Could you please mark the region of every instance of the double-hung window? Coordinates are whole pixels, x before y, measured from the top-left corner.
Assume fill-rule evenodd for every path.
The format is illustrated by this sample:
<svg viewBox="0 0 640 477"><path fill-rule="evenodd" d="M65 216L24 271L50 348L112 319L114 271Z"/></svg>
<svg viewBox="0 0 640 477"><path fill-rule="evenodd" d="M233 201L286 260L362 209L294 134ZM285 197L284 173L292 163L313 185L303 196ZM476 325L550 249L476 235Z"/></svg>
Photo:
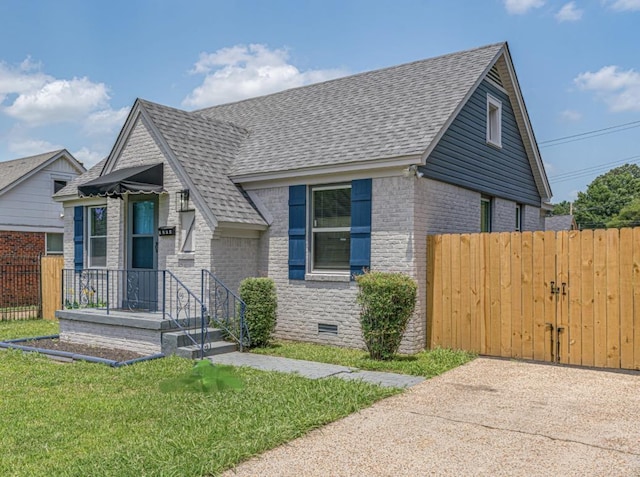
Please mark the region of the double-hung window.
<svg viewBox="0 0 640 477"><path fill-rule="evenodd" d="M486 139L487 143L497 147L502 147L502 102L496 98L490 95L487 95L487 100Z"/></svg>
<svg viewBox="0 0 640 477"><path fill-rule="evenodd" d="M311 191L311 230L312 234L311 253L311 270L316 271L350 271L351 221L351 184L341 184L339 185L313 187Z"/></svg>
<svg viewBox="0 0 640 477"><path fill-rule="evenodd" d="M88 207L88 267L106 267L107 235L107 206Z"/></svg>

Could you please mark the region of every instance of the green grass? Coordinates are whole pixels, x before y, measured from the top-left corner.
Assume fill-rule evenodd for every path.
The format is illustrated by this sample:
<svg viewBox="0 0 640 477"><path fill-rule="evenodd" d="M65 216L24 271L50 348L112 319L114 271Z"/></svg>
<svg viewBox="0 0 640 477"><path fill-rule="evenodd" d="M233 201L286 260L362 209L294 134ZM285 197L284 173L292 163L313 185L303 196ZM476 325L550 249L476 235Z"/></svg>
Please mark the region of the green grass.
<svg viewBox="0 0 640 477"><path fill-rule="evenodd" d="M0 341L3 340L42 336L58 334L59 332L59 325L57 321L39 320L27 320L21 321L18 320L14 321L0 321Z"/></svg>
<svg viewBox="0 0 640 477"><path fill-rule="evenodd" d="M370 360L368 352L364 351L337 347L305 343L285 341L277 341L270 347L252 349L253 353L277 356L349 366L367 370L393 372L418 376L423 376L429 378L461 365L473 359L475 355L464 351L443 349L436 349L422 352L412 355L397 355L393 360L384 361Z"/></svg>
<svg viewBox="0 0 640 477"><path fill-rule="evenodd" d="M193 362L176 357L144 362L118 369L91 363L60 364L38 355L5 349L0 355L0 476L193 476L214 475L256 454L302 435L310 430L361 409L382 398L400 392L360 382L336 379L310 380L295 375L263 372L243 368L238 371L245 384L244 389L209 394L195 393L161 393L158 383L186 374L191 368ZM0 324L0 337L6 339L31 335L56 333L56 324L47 322L12 322Z"/></svg>

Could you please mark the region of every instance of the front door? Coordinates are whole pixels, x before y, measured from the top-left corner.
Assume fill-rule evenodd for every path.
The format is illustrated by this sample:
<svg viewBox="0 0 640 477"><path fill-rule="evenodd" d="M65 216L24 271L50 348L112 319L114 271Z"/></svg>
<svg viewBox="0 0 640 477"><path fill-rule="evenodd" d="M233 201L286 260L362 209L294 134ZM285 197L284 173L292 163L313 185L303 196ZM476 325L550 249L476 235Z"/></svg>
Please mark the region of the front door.
<svg viewBox="0 0 640 477"><path fill-rule="evenodd" d="M158 304L157 249L157 196L142 195L130 197L128 209L127 257L128 265L126 289L127 289L127 308L132 309L158 311Z"/></svg>

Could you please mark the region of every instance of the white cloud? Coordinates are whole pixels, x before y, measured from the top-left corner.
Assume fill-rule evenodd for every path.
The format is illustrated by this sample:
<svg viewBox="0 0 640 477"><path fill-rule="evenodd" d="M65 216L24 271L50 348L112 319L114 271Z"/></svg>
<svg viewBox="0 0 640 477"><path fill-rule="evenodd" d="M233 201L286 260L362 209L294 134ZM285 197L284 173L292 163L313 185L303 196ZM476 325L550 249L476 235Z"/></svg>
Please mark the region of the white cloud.
<svg viewBox="0 0 640 477"><path fill-rule="evenodd" d="M101 160L106 157L107 153L101 151L91 150L86 147L82 147L81 149L71 153L76 159L84 164L85 168L89 169L91 167Z"/></svg>
<svg viewBox="0 0 640 477"><path fill-rule="evenodd" d="M614 1L609 0L605 0L604 3L608 4L611 9L615 11L640 11L640 0L612 0Z"/></svg>
<svg viewBox="0 0 640 477"><path fill-rule="evenodd" d="M117 129L121 128L130 110L130 107L124 107L115 111L111 108L98 111L90 114L83 123L83 130L90 135L104 135L113 133Z"/></svg>
<svg viewBox="0 0 640 477"><path fill-rule="evenodd" d="M55 150L63 149L64 147L60 145L54 144L44 140L33 139L29 138L25 138L23 139L14 139L9 142L8 147L9 151L20 157L25 157Z"/></svg>
<svg viewBox="0 0 640 477"><path fill-rule="evenodd" d="M36 89L20 94L10 106L4 108L5 113L28 124L35 125L79 120L95 110L107 106L109 98L106 86L102 83L93 83L87 77L68 80L57 80L51 81Z"/></svg>
<svg viewBox="0 0 640 477"><path fill-rule="evenodd" d="M584 12L582 9L577 8L575 1L571 1L563 6L555 15L556 20L560 22L570 22L577 21L581 19Z"/></svg>
<svg viewBox="0 0 640 477"><path fill-rule="evenodd" d="M241 45L220 49L213 53L202 53L191 71L192 74L205 74L204 82L192 91L183 101L184 106L200 108L262 95L343 76L347 73L341 70L310 70L302 72L295 66L288 63L289 57L287 50L283 49L270 50L266 45L252 44L248 46Z"/></svg>
<svg viewBox="0 0 640 477"><path fill-rule="evenodd" d="M17 67L13 67L3 62L0 62L0 105L4 102L8 95L13 94L20 94L28 92L41 87L49 81L53 81L53 78L38 71L33 71L38 68L28 57Z"/></svg>
<svg viewBox="0 0 640 477"><path fill-rule="evenodd" d="M573 122L578 121L582 119L582 115L579 111L572 110L566 109L568 110L565 110L560 113L560 117L565 120Z"/></svg>
<svg viewBox="0 0 640 477"><path fill-rule="evenodd" d="M504 4L506 9L509 14L526 14L529 10L543 6L545 2L544 0L504 0Z"/></svg>
<svg viewBox="0 0 640 477"><path fill-rule="evenodd" d="M630 111L640 111L640 74L632 69L624 71L617 66L605 66L598 71L581 73L574 80L575 84L581 89L594 92L605 101L611 111L615 112Z"/></svg>

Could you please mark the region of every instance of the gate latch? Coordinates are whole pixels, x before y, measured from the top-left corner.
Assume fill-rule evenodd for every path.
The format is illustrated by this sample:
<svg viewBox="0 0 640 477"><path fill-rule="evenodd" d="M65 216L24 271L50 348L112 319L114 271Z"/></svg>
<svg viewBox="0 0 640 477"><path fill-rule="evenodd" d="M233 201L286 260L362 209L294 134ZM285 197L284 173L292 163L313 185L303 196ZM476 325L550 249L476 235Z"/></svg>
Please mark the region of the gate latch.
<svg viewBox="0 0 640 477"><path fill-rule="evenodd" d="M552 295L555 294L560 294L560 287L556 286L556 282L555 281L551 281L550 284L550 291Z"/></svg>

